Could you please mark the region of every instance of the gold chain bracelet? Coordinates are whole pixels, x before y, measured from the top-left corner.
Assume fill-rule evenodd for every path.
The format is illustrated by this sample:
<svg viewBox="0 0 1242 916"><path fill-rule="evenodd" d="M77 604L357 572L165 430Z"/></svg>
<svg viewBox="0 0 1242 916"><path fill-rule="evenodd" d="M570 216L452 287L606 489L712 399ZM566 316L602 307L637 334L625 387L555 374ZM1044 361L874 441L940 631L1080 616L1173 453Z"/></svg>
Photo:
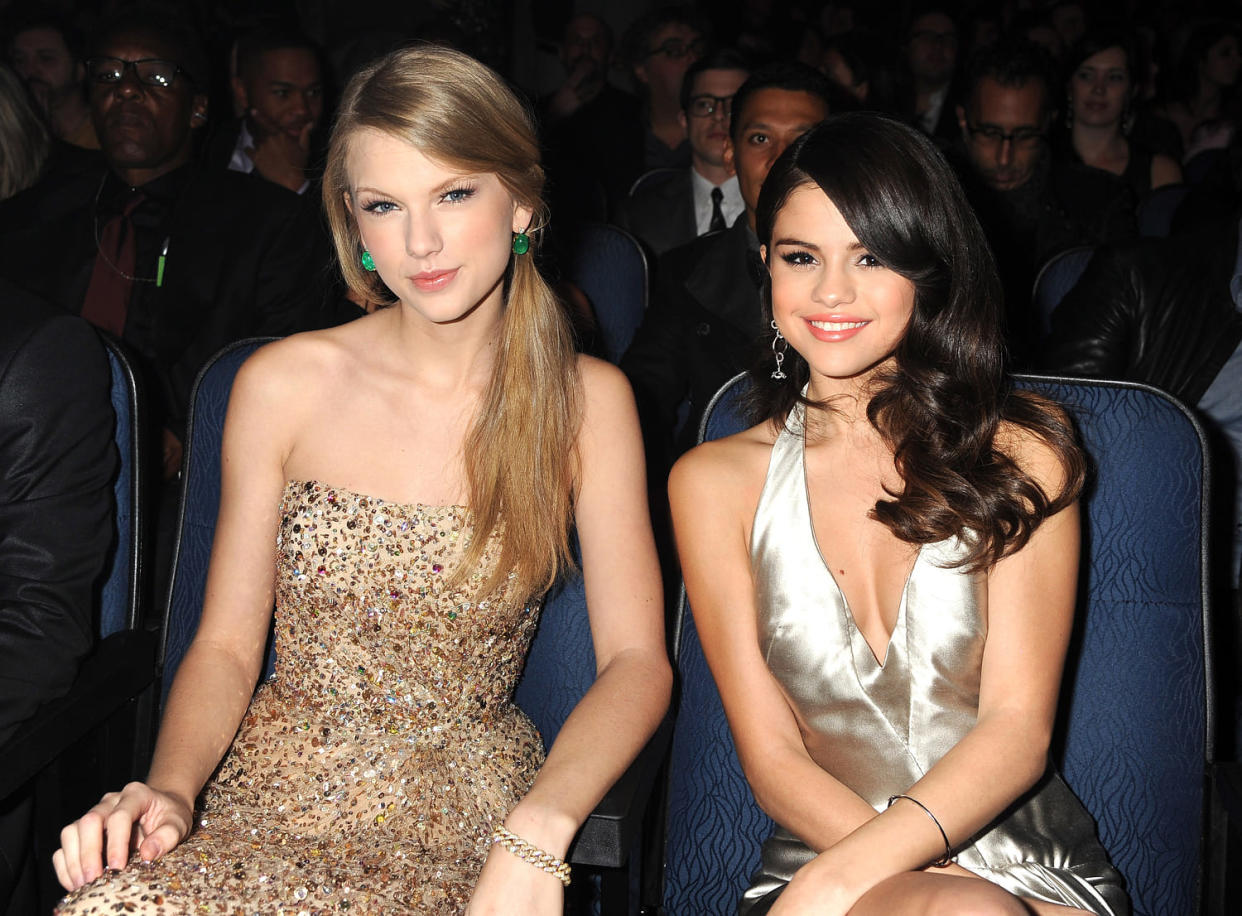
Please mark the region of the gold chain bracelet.
<svg viewBox="0 0 1242 916"><path fill-rule="evenodd" d="M567 888L571 883L571 868L566 862L542 850L515 834L502 824L495 827L491 840L493 844L497 844L518 858L555 877Z"/></svg>

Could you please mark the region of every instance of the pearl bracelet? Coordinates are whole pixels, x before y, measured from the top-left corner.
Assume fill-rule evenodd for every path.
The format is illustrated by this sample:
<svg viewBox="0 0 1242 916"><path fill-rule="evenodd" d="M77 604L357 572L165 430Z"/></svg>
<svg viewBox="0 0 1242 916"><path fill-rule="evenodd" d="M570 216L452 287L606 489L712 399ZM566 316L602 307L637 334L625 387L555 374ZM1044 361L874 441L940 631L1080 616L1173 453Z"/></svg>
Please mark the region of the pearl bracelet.
<svg viewBox="0 0 1242 916"><path fill-rule="evenodd" d="M518 858L555 877L566 887L571 884L571 867L562 860L542 850L515 834L502 824L495 827L491 839L492 843L500 846Z"/></svg>

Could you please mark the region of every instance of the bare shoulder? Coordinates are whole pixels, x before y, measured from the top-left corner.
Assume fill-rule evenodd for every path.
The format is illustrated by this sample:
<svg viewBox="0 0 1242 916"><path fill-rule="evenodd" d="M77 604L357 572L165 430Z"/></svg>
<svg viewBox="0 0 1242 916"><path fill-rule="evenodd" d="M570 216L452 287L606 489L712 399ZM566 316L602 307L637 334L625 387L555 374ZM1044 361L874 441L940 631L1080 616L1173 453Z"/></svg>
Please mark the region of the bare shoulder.
<svg viewBox="0 0 1242 916"><path fill-rule="evenodd" d="M587 411L602 408L615 407L633 400L631 388L625 374L614 365L598 358L580 353L577 357L576 367L581 383Z"/></svg>
<svg viewBox="0 0 1242 916"><path fill-rule="evenodd" d="M670 498L708 496L721 500L739 499L743 504L756 502L766 474L777 432L771 423L765 422L733 435L703 443L683 455L675 464L669 478Z"/></svg>
<svg viewBox="0 0 1242 916"><path fill-rule="evenodd" d="M344 325L327 329L297 333L260 347L243 365L238 374L236 383L246 391L256 394L266 393L272 396L295 395L297 401L312 401L316 394L337 388L358 366L368 350L380 337L380 329L369 315Z"/></svg>
<svg viewBox="0 0 1242 916"><path fill-rule="evenodd" d="M1066 465L1061 450L1029 428L1010 421L1002 421L997 430L995 444L996 449L1008 457L1042 489L1049 498L1054 498L1064 490L1068 482ZM1050 404L1050 409L1057 413L1055 419L1068 425L1068 420L1062 408Z"/></svg>

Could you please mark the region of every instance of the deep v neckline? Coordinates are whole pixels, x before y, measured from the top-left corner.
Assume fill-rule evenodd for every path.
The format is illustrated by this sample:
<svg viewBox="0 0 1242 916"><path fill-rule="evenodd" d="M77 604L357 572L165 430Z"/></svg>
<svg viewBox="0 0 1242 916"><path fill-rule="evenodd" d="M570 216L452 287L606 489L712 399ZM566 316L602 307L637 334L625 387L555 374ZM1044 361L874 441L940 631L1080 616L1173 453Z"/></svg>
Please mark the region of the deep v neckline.
<svg viewBox="0 0 1242 916"><path fill-rule="evenodd" d="M851 633L861 639L874 663L882 671L886 666L894 638L902 628L907 609L909 588L915 572L922 558L925 545L919 545L905 577L899 597L897 610L892 629L888 634L882 655L877 652L859 626L847 597L825 556L815 529L805 451L805 432L802 433L797 449L801 470L803 502L806 513L806 522L816 554L838 597L843 615Z"/></svg>

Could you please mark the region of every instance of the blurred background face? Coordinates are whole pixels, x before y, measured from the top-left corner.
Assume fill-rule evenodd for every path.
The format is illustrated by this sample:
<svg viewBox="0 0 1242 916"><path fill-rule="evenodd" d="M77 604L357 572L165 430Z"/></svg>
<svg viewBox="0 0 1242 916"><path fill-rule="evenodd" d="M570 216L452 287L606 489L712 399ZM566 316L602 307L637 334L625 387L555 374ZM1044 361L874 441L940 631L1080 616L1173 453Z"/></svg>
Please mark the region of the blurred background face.
<svg viewBox="0 0 1242 916"><path fill-rule="evenodd" d="M956 64L958 41L956 26L950 17L941 12L930 12L916 18L912 23L907 51L907 62L911 73L917 81L935 85L947 82L952 75Z"/></svg>
<svg viewBox="0 0 1242 916"><path fill-rule="evenodd" d="M1032 178L1043 154L1043 132L1046 126L1045 91L1040 81L1030 80L1021 87L1003 86L991 78L985 78L976 86L966 110L960 116L967 153L973 167L986 184L996 190L1004 191L1019 188Z"/></svg>
<svg viewBox="0 0 1242 916"><path fill-rule="evenodd" d="M611 49L605 25L596 16L582 15L572 19L566 27L562 49L562 61L566 71L572 73L580 67L596 70L602 75L607 71Z"/></svg>
<svg viewBox="0 0 1242 916"><path fill-rule="evenodd" d="M1120 121L1132 92L1132 86L1125 53L1119 46L1102 50L1087 58L1080 64L1071 77L1069 87L1069 97L1075 123L1081 123L1092 126L1104 126Z"/></svg>
<svg viewBox="0 0 1242 916"><path fill-rule="evenodd" d="M705 52L705 43L699 32L688 25L680 23L671 23L658 29L648 42L645 57L635 68L635 76L645 85L653 98L677 99L686 72Z"/></svg>
<svg viewBox="0 0 1242 916"><path fill-rule="evenodd" d="M320 67L315 55L306 48L274 49L259 55L253 71L242 78L241 103L245 109L256 109L264 125L273 125L291 136L297 136L306 125L317 126L323 115L323 91Z"/></svg>
<svg viewBox="0 0 1242 916"><path fill-rule="evenodd" d="M16 35L11 46L11 65L38 104L45 110L66 94L80 91L81 83L77 65L58 30L40 27L26 30Z"/></svg>
<svg viewBox="0 0 1242 916"><path fill-rule="evenodd" d="M1238 83L1239 69L1242 64L1238 40L1233 35L1226 35L1210 47L1200 67L1201 82L1210 82L1220 87L1230 87Z"/></svg>
<svg viewBox="0 0 1242 916"><path fill-rule="evenodd" d="M725 145L728 138L730 103L721 103L719 99L731 99L748 75L745 71L728 69L708 69L697 75L690 92L690 108L686 112L687 135L693 156L713 166L723 166ZM714 103L714 111L709 115L696 113L696 98L711 97L710 101Z"/></svg>

